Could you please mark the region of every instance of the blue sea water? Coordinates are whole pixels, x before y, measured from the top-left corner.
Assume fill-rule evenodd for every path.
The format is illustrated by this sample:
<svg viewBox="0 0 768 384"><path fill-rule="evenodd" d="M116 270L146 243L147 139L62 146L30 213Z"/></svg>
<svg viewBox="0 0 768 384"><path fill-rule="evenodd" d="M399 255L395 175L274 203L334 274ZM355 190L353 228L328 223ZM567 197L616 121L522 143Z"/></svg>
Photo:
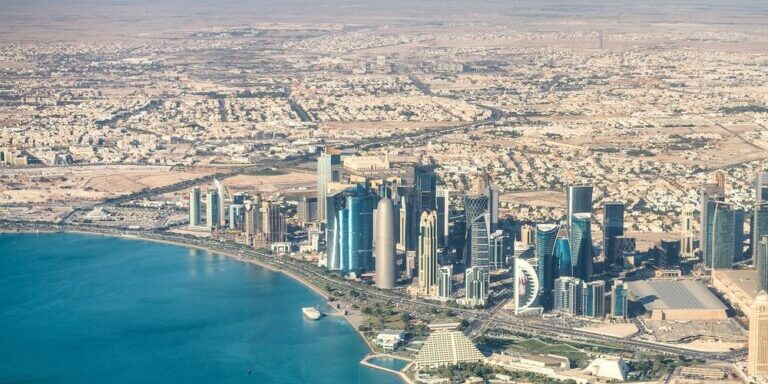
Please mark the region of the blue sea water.
<svg viewBox="0 0 768 384"><path fill-rule="evenodd" d="M322 305L322 297L284 275L226 257L178 246L118 238L68 234L0 235L0 383L304 383L353 383L388 384L401 383L397 377L359 365L368 350L348 323L339 318L329 316L314 322L303 319L300 307Z"/></svg>

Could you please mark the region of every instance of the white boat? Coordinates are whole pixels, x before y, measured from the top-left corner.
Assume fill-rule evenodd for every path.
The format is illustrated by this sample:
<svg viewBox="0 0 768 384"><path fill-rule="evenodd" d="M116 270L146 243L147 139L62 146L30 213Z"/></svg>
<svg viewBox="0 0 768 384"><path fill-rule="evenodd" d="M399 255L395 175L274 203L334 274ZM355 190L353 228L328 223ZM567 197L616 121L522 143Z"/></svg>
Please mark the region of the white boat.
<svg viewBox="0 0 768 384"><path fill-rule="evenodd" d="M316 307L303 307L302 310L303 314L307 319L312 320L316 320L320 319L323 315Z"/></svg>

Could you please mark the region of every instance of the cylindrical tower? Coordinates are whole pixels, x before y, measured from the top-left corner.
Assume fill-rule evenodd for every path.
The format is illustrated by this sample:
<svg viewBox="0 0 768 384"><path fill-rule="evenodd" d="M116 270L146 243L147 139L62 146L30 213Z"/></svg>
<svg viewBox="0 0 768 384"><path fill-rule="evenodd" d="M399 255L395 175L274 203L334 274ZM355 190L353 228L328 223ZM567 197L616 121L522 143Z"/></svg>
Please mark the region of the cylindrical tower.
<svg viewBox="0 0 768 384"><path fill-rule="evenodd" d="M393 289L395 286L396 274L394 220L393 205L390 199L385 197L380 200L377 207L377 221L376 225L377 229L376 238L376 259L375 263L376 287L383 289Z"/></svg>

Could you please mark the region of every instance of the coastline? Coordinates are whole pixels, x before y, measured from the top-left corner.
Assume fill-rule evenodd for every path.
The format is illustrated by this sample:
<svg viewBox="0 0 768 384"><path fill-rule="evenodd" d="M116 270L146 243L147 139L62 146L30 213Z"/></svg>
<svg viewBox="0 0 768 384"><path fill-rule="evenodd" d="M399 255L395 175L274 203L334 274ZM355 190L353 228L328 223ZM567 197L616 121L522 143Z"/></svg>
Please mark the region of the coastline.
<svg viewBox="0 0 768 384"><path fill-rule="evenodd" d="M259 260L246 258L231 252L216 250L209 247L187 243L182 241L177 241L160 239L143 236L139 234L117 234L79 229L43 230L34 230L17 227L15 231L0 230L0 234L28 234L43 233L47 234L58 233L66 233L93 236L110 237L145 241L184 247L186 248L200 250L234 259L238 261L258 266L277 273L282 273L311 290L323 298L328 305L329 296L319 288L300 276L290 271L275 268L275 267ZM344 313L340 312L341 317L345 320L363 342L368 350L362 361L365 361L376 353L373 347L364 335ZM396 377L406 384L415 384L402 370L396 374L393 370L386 371ZM335 311L339 311L332 307L330 307ZM368 367L367 363L362 365ZM374 366L368 368L377 368Z"/></svg>

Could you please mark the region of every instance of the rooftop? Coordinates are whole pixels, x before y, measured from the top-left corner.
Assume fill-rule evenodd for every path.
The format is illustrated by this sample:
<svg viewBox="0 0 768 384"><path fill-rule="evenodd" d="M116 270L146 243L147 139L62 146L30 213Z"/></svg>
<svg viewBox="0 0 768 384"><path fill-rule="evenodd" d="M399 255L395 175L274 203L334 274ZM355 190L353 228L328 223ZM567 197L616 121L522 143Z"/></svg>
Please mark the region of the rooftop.
<svg viewBox="0 0 768 384"><path fill-rule="evenodd" d="M681 310L694 309L710 310L714 309L721 310L726 310L727 308L720 300L701 283L693 280L673 281L661 281L643 280L628 283L630 291L645 308L650 311L655 310L662 310L677 309Z"/></svg>

